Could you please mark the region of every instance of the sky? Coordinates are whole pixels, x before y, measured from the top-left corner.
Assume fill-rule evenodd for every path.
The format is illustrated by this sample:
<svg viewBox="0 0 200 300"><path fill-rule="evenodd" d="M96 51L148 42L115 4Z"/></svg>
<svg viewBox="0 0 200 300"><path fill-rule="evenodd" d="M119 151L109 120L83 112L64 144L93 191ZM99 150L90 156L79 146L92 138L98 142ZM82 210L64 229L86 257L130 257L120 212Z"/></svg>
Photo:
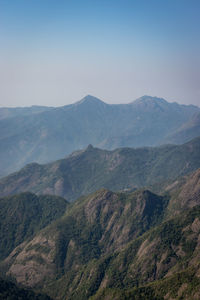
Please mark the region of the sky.
<svg viewBox="0 0 200 300"><path fill-rule="evenodd" d="M183 104L189 104L200 105L200 0L16 0L0 0L0 106L23 106L38 105L59 106L76 102L88 94L95 96L108 103L128 103L141 96L146 95L161 97L170 102L177 102Z"/></svg>

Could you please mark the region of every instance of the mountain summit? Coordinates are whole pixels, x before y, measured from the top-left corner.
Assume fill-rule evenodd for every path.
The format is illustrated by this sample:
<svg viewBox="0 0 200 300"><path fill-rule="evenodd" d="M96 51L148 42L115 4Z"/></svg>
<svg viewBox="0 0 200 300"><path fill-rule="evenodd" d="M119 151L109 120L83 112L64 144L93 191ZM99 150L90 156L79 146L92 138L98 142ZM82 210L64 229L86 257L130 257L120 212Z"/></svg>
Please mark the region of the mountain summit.
<svg viewBox="0 0 200 300"><path fill-rule="evenodd" d="M169 141L168 137L173 135L181 127L192 119L194 115L200 112L200 108L193 106L180 105L176 103L168 103L165 99L154 97L144 96L129 104L108 104L93 96L88 95L81 100L73 104L62 107L41 110L37 113L32 113L32 109L28 115L20 111L19 115L16 110L14 115L9 114L9 117L5 118L5 111L0 119L0 154L1 158L0 169L0 176L4 176L22 167L26 164L31 162L46 163L63 157L78 149L82 149L86 148L88 144L105 149L112 149L120 147L133 147L154 146L163 144ZM185 135L178 139L178 143L183 143L190 140L190 131L185 140ZM193 135L192 139L198 135Z"/></svg>
<svg viewBox="0 0 200 300"><path fill-rule="evenodd" d="M144 102L142 103L146 102L144 103L151 102L157 102L164 103L168 103L165 99L154 96L156 97L154 97L146 95L145 95L141 97L136 99L137 100L135 100L130 103L139 103Z"/></svg>
<svg viewBox="0 0 200 300"><path fill-rule="evenodd" d="M107 104L98 98L91 95L87 95L79 101L74 104L76 105L85 104L89 105L94 104L105 104L103 105Z"/></svg>

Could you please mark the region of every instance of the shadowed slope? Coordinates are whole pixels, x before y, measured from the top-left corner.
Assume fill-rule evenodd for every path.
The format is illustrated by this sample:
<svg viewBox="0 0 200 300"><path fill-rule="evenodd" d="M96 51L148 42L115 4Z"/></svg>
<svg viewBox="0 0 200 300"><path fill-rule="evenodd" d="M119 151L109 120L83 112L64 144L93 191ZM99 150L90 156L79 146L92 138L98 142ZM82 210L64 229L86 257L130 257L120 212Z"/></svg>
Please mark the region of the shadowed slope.
<svg viewBox="0 0 200 300"><path fill-rule="evenodd" d="M20 244L26 240L31 238L40 230L45 227L53 221L61 217L64 213L68 204L66 200L60 197L52 196L48 195L38 196L28 192L8 197L0 198L0 259L5 258L16 246Z"/></svg>

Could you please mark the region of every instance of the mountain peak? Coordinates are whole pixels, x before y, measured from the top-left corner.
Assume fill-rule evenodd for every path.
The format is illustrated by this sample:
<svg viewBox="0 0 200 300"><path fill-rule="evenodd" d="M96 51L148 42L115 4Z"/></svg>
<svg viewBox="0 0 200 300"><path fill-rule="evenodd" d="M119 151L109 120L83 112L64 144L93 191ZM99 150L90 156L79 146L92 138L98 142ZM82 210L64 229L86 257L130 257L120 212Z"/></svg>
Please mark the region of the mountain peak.
<svg viewBox="0 0 200 300"><path fill-rule="evenodd" d="M167 101L165 99L154 96L145 95L141 97L130 103L138 104L136 103L151 103L155 102L154 103L156 102L159 103L157 102L162 103L167 103Z"/></svg>
<svg viewBox="0 0 200 300"><path fill-rule="evenodd" d="M93 145L91 144L90 144L86 147L85 151L90 151L94 149Z"/></svg>
<svg viewBox="0 0 200 300"><path fill-rule="evenodd" d="M98 98L91 95L86 95L86 96L76 103L77 104L95 104L93 103L98 104L105 104L103 101Z"/></svg>

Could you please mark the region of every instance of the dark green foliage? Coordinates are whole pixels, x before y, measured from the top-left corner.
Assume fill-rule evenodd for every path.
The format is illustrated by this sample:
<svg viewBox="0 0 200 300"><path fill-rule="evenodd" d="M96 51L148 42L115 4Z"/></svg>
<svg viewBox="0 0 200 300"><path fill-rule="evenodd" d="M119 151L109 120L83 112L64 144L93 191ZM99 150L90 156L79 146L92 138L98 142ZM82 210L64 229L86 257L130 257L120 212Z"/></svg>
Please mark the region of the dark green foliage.
<svg viewBox="0 0 200 300"><path fill-rule="evenodd" d="M77 213L79 214L78 218L70 215L65 217L63 220L57 222L56 229L59 233L56 243L56 249L55 262L58 267L58 272L59 274L64 272L64 269L70 269L73 262L74 251L78 250L79 254L77 258L77 261L82 264L86 263L90 260L95 258L99 258L101 251L98 242L101 237L101 229L99 224L89 224L85 218L84 214L81 210ZM72 238L77 247L71 252L68 248L68 244Z"/></svg>
<svg viewBox="0 0 200 300"><path fill-rule="evenodd" d="M26 243L24 253L20 248L14 257L8 257L3 265L9 275L19 280L24 277L23 284L29 283L29 275L32 279L32 286L43 291L55 299L84 300L110 299L114 300L143 299L157 300L170 299L198 299L200 282L198 276L200 271L199 256L200 211L199 185L200 170L178 182L177 191L174 187L167 195L159 196L147 190L137 190L132 193L126 192L112 192L106 189L102 189L88 196L82 197L69 205L65 214L40 232L34 239ZM175 201L175 194L180 204L176 214L170 214L171 208L171 201ZM43 273L38 277L38 270L42 271L45 266L49 266L48 273ZM48 248L44 245L42 237L48 238ZM90 146L89 151L94 151Z"/></svg>
<svg viewBox="0 0 200 300"><path fill-rule="evenodd" d="M30 239L36 233L41 229L45 227L53 221L60 217L64 214L67 205L67 201L62 198L53 196L46 195L42 196L37 196L31 193L24 193L8 197L0 198L0 241L1 239L0 248L0 259L5 258L14 248L25 240Z"/></svg>
<svg viewBox="0 0 200 300"><path fill-rule="evenodd" d="M148 299L157 300L172 299L198 299L199 294L200 280L196 274L199 267L198 263L191 267L187 267L186 261L190 261L194 252L197 243L190 239L189 230L182 230L192 224L195 218L200 218L200 207L196 207L184 214L174 219L154 228L136 240L132 242L122 251L111 259L106 271L107 278L107 288L98 291L90 300L116 299L114 300L129 299ZM150 242L156 241L157 245L153 253L147 253L145 258L146 262L141 258L141 260L137 257L139 248L145 240ZM159 276L160 278L152 276L156 269L155 267L156 261L160 262L161 256L167 251L168 255L162 263L166 265L167 269L163 267L163 271ZM177 256L173 249L175 245L183 245L187 239L188 246L191 241L191 247L188 248L184 247L186 253L182 258ZM182 266L181 272L174 271L171 276L163 278L167 270L168 270L175 265L170 263L172 258L176 260L176 265ZM151 268L151 264L153 258L156 260ZM152 283L148 284L148 277L150 278ZM148 242L146 246L148 247Z"/></svg>
<svg viewBox="0 0 200 300"><path fill-rule="evenodd" d="M188 299L198 299L200 294L200 289L199 291L200 283L200 279L195 275L195 271L191 268L189 268L181 272L176 273L168 278L162 279L154 282L145 286L132 288L133 289L123 289L107 288L100 291L94 296L89 299L92 300L102 300L106 299L113 300L154 300L175 299L179 300Z"/></svg>
<svg viewBox="0 0 200 300"><path fill-rule="evenodd" d="M128 248L126 256L119 257L119 262L117 259L118 244L125 245L135 237L140 236L144 231L161 222L164 216L163 212L169 200L154 194L149 191L137 191L131 194L127 193L113 193L106 190L102 190L88 197L82 198L70 205L66 214L47 230L53 234L56 232L56 243L54 261L57 267L56 274L57 282L54 282L53 287L54 292L50 294L55 296L68 293L69 288L71 290L69 298L74 300L78 297L84 300L97 292L105 276L109 275L109 286L123 289L126 285L126 279L127 267L136 254L141 244L141 240L136 240L134 244ZM116 213L116 219L112 226L109 225ZM128 229L127 234L121 232L124 226ZM118 266L123 264L123 270L118 270ZM53 290L49 287L45 291ZM80 266L77 271L75 266ZM89 204L90 210L86 210ZM134 280L135 284L137 284L137 279ZM93 268L92 275L89 274ZM99 241L103 238L103 242ZM39 248L38 254L41 252ZM124 212L125 206L127 208ZM116 230L116 233L112 236ZM75 278L80 277L80 279Z"/></svg>
<svg viewBox="0 0 200 300"><path fill-rule="evenodd" d="M1 279L0 280L0 299L3 300L50 300L52 299L48 296L43 294L37 294L30 290L25 289L17 287L14 283Z"/></svg>

